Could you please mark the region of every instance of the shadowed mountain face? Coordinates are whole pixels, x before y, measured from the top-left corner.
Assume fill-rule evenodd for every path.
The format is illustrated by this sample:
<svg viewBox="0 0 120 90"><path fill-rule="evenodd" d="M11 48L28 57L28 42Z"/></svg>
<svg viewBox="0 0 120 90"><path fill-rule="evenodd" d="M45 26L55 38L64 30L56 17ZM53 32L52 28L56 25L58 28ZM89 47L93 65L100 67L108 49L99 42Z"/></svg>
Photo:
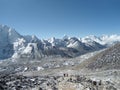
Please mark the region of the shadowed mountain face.
<svg viewBox="0 0 120 90"><path fill-rule="evenodd" d="M6 26L0 25L0 59L4 59L12 57L12 56L14 53L14 45L13 45L15 41L19 38L21 38L21 37L15 30L10 28Z"/></svg>
<svg viewBox="0 0 120 90"><path fill-rule="evenodd" d="M5 25L0 25L0 59L15 58L19 58L36 59L40 59L44 57L51 56L69 57L74 57L90 52L102 49L106 47L107 41L105 43L105 39L102 37L90 36L84 37L86 38L79 39L75 37L68 37L66 36L61 39L52 38L47 40L41 40L39 39L35 36L25 36L21 35L18 33L13 29ZM116 36L114 37L118 37L115 41L115 38L114 40L112 35L112 38L112 39L110 44L116 42L117 42L119 37L120 36ZM108 45L111 37L111 36L109 37L105 37L110 39L108 39Z"/></svg>
<svg viewBox="0 0 120 90"><path fill-rule="evenodd" d="M108 49L102 52L94 57L93 57L90 59L91 61L89 65L87 67L90 69L120 69L120 44L117 44Z"/></svg>

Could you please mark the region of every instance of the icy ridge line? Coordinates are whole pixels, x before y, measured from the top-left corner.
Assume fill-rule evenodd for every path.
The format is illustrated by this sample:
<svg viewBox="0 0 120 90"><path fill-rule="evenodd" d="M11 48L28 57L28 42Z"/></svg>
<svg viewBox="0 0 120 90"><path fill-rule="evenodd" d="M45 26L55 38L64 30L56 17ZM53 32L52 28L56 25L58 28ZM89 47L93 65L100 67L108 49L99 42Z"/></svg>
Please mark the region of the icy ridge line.
<svg viewBox="0 0 120 90"><path fill-rule="evenodd" d="M52 55L53 56L55 55L65 57L75 57L79 55L85 54L85 53L102 49L108 46L114 45L116 43L120 41L120 35L106 35L99 37L93 35L87 36L83 38L70 37L66 36L65 36L61 39L57 39L54 37L51 38L47 40L42 40L38 39L34 34L33 36L27 35L25 36L21 35L14 30L16 29L13 29L5 25L0 25L0 59L15 58L24 58L39 59L43 57L50 56Z"/></svg>

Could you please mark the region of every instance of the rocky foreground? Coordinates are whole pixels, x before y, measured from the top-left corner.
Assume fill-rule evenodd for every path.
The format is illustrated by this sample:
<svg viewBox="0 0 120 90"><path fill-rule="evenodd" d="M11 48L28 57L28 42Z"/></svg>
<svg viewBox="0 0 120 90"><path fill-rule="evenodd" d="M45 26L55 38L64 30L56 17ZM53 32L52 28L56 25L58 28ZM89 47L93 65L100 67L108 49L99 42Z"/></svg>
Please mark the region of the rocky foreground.
<svg viewBox="0 0 120 90"><path fill-rule="evenodd" d="M6 75L2 75L1 73L0 78L0 90L120 90L119 88L116 88L116 86L114 82L107 80L103 80L97 79L99 80L93 80L87 76L83 75L70 75L66 73L62 74L64 75L53 76L49 75L48 77L48 75L44 76L26 76L14 74Z"/></svg>

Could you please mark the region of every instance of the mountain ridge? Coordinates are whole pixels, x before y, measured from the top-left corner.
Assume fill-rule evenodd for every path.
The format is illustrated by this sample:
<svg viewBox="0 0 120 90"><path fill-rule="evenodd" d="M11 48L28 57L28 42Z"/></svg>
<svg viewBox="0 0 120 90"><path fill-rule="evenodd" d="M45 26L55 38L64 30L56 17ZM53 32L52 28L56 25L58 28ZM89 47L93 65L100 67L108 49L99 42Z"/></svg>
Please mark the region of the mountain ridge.
<svg viewBox="0 0 120 90"><path fill-rule="evenodd" d="M0 25L0 44L1 42L0 49L1 47L0 54L0 59L15 58L25 58L36 59L40 59L47 56L56 55L63 57L74 57L90 52L102 49L106 47L107 46L114 44L114 42L118 42L120 37L120 36L114 35L108 37L108 36L103 37L89 36L82 38L70 37L66 36L61 39L57 39L54 37L50 39L46 40L42 40L38 39L34 34L33 36L27 35L25 36L21 35L14 30L16 29L13 29L5 25ZM107 41L105 43L105 39L109 41ZM109 39L111 39L112 37L112 40ZM106 39L107 37L108 39ZM103 39L103 43L102 41ZM119 38L116 38L117 37ZM107 45L108 44L110 45Z"/></svg>

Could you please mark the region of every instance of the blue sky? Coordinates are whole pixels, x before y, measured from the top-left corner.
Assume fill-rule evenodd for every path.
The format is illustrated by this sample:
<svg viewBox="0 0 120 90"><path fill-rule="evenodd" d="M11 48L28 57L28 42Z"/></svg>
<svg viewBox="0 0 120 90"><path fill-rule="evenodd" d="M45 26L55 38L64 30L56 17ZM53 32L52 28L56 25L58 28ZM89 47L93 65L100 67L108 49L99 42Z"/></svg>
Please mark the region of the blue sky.
<svg viewBox="0 0 120 90"><path fill-rule="evenodd" d="M82 36L91 35L95 35L99 36L103 34L109 34L107 35L114 34L120 34L120 0L0 0L0 24L4 24L14 28L21 34L24 35L36 35L37 37L47 39L45 38L55 37L60 38L64 36L65 34L69 36L84 37Z"/></svg>

